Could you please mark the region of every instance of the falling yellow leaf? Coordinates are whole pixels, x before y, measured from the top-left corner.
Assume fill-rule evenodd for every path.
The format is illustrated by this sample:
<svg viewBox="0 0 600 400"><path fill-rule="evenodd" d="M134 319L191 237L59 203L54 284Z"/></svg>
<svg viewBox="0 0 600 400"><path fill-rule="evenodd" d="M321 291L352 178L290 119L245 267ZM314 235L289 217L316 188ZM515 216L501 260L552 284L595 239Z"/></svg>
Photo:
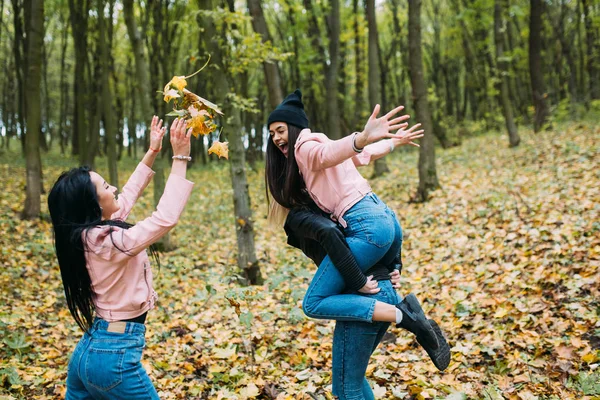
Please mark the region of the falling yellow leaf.
<svg viewBox="0 0 600 400"><path fill-rule="evenodd" d="M223 142L215 141L212 146L208 149L208 154L215 154L220 157L219 158L223 157L227 159L228 159L228 142Z"/></svg>
<svg viewBox="0 0 600 400"><path fill-rule="evenodd" d="M186 82L185 76L174 76L170 82L165 86L165 91L171 88L174 88L180 91L184 89L187 85L187 80Z"/></svg>

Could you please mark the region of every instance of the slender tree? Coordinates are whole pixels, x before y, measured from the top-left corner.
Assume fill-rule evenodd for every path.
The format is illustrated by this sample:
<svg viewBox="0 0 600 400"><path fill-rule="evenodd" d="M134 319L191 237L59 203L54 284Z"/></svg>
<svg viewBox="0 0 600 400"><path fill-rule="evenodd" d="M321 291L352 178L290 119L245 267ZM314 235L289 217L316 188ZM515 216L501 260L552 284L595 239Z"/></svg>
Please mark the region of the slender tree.
<svg viewBox="0 0 600 400"><path fill-rule="evenodd" d="M529 59L530 75L533 98L533 103L535 108L534 127L534 132L539 132L544 125L549 114L549 111L546 100L547 95L544 77L543 65L541 52L542 48L542 19L543 7L542 0L530 0L530 22L529 45Z"/></svg>
<svg viewBox="0 0 600 400"><path fill-rule="evenodd" d="M504 18L504 14L507 4L507 0L496 0L494 10L494 35L496 47L496 55L497 75L499 91L499 98L504 116L509 139L509 147L516 147L520 142L520 138L518 134L516 125L514 121L512 107L510 103L507 76L507 64L504 58L504 40L503 33L506 28Z"/></svg>
<svg viewBox="0 0 600 400"><path fill-rule="evenodd" d="M41 75L42 51L44 32L44 1L34 1L31 5L30 21L26 21L28 42L27 55L28 62L27 81L27 92L28 96L27 107L26 164L26 193L25 206L21 216L26 219L31 219L39 217L41 205L41 171L40 142L39 138L41 125Z"/></svg>
<svg viewBox="0 0 600 400"><path fill-rule="evenodd" d="M99 46L100 50L101 83L103 124L106 141L107 151L106 150L110 183L118 188L118 180L116 146L116 129L112 106L113 98L109 76L110 51L107 38L108 29L106 27L107 23L104 10L105 0L97 0ZM109 15L109 18L113 17Z"/></svg>
<svg viewBox="0 0 600 400"><path fill-rule="evenodd" d="M375 6L375 0L366 0L366 9L368 28L369 31L368 36L368 88L369 100L371 111L377 104L381 104L382 100L382 90L380 76L381 70L379 52L379 40L376 17ZM374 170L374 177L380 176L390 171L384 159L379 159L375 161Z"/></svg>
<svg viewBox="0 0 600 400"><path fill-rule="evenodd" d="M71 27L71 31L74 42L75 63L74 74L74 95L73 99L74 105L73 133L72 138L72 151L73 155L79 155L80 162L83 164L86 159L87 139L88 127L86 113L86 83L85 70L87 61L87 48L88 18L90 6L89 0L69 0L69 4Z"/></svg>
<svg viewBox="0 0 600 400"><path fill-rule="evenodd" d="M409 0L408 20L409 22L409 61L410 77L412 89L413 103L416 111L417 119L421 124L425 132L424 136L420 141L420 146L418 167L419 175L419 185L413 201L423 202L428 200L430 191L434 190L440 187L437 175L435 160L435 152L432 120L427 99L427 87L424 80L422 58L421 27L421 0Z"/></svg>
<svg viewBox="0 0 600 400"><path fill-rule="evenodd" d="M263 68L265 79L267 85L268 97L271 109L276 108L283 100L283 95L281 81L281 75L277 63L272 61L263 61ZM267 26L262 7L261 0L248 0L248 7L250 14L252 17L252 25L255 32L260 34L263 42L271 42L272 40Z"/></svg>

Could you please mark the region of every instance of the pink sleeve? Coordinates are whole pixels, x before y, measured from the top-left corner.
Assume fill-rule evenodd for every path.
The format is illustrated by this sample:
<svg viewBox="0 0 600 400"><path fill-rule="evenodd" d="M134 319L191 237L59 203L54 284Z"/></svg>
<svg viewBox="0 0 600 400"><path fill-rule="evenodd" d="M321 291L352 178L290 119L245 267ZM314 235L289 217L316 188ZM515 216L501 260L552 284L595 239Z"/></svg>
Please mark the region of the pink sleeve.
<svg viewBox="0 0 600 400"><path fill-rule="evenodd" d="M110 248L110 254L107 258L120 257L120 253L124 257L136 255L157 241L176 225L190 196L194 184L186 179L176 175L171 174L167 181L164 192L155 211L147 218L128 229L115 228L112 234L107 235L103 238L101 246L104 249Z"/></svg>
<svg viewBox="0 0 600 400"><path fill-rule="evenodd" d="M355 135L350 135L341 139L333 141L334 140L319 141L311 132L309 138L304 140L301 139L302 133L299 138L299 143L295 150L296 160L310 170L320 170L332 167L338 165L357 154L352 147L352 142Z"/></svg>
<svg viewBox="0 0 600 400"><path fill-rule="evenodd" d="M119 211L118 211L111 216L111 219L120 219L124 220L126 219L135 203L154 175L154 171L146 165L142 163L139 163L120 193L117 200L120 207Z"/></svg>
<svg viewBox="0 0 600 400"><path fill-rule="evenodd" d="M391 148L389 140L380 140L380 141L366 146L361 153L356 154L352 159L353 163L357 166L364 166L369 164L373 161L378 159L390 153Z"/></svg>

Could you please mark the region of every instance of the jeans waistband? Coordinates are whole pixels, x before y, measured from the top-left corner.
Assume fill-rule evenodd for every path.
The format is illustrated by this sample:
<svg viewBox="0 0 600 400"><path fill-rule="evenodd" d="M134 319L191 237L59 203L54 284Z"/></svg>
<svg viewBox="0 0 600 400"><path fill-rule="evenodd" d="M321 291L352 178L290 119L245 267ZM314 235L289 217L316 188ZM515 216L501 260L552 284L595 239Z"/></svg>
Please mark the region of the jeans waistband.
<svg viewBox="0 0 600 400"><path fill-rule="evenodd" d="M110 322L99 318L95 318L92 328L94 330L98 330L116 333L129 334L139 334L144 335L146 328L144 324L133 322L118 321Z"/></svg>

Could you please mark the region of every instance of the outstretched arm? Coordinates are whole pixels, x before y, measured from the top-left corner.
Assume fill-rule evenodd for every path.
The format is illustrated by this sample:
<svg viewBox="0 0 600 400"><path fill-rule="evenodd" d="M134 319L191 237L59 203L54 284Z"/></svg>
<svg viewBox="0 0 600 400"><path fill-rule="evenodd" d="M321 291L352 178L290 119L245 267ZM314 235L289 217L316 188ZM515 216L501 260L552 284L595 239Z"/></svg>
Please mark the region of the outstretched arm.
<svg viewBox="0 0 600 400"><path fill-rule="evenodd" d="M148 184L154 173L151 168L156 158L160 151L162 141L166 128L162 127L162 119L159 123L158 116L154 116L151 123L150 144L150 148L119 194L118 201L120 208L111 218L125 220L139 197Z"/></svg>

